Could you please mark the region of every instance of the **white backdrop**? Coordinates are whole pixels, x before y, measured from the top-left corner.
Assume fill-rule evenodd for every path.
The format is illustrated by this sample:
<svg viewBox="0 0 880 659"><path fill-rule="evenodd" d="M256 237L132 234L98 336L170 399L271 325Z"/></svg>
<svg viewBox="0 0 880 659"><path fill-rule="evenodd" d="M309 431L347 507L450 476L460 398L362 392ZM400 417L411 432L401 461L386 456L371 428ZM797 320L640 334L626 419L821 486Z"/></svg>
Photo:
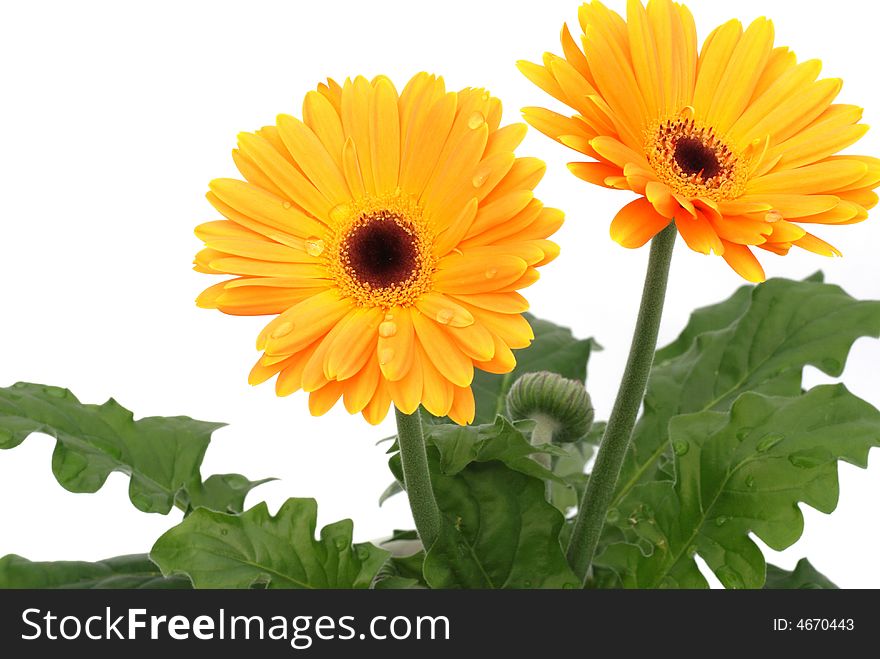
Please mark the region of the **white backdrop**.
<svg viewBox="0 0 880 659"><path fill-rule="evenodd" d="M281 479L251 493L249 505L266 498L273 510L289 495L318 498L320 524L352 516L358 541L412 525L402 496L378 508L375 500L390 480L384 452L374 441L393 432L390 421L375 429L338 407L321 419L310 418L303 395L277 399L270 384L252 389L245 378L255 357L254 338L265 319L228 317L194 307L193 298L215 279L189 270L199 243L192 234L194 225L217 217L203 197L209 179L237 175L230 156L237 132L272 123L277 112L299 113L303 95L325 77L386 73L401 87L414 72L426 70L444 75L450 88L486 86L505 103L505 123L518 121L521 106L547 104L548 98L517 72L516 59L538 60L545 49L559 52L558 35L563 20L576 27L577 0L485 1L170 2L6 2L0 9L0 126L2 130L0 252L0 387L22 380L69 386L82 401L102 402L111 395L140 416L184 414L231 424L216 433L202 473L240 472L254 479L273 475ZM590 362L590 388L601 418L607 417L625 358L648 250L620 249L608 236L609 221L630 196L586 185L569 174L564 164L575 155L531 130L519 153L545 158L549 170L537 196L567 212L567 223L556 236L564 251L528 292L534 313L572 327L578 336L594 336L607 348ZM35 559L93 559L145 550L180 517L141 514L126 500L127 478L115 473L97 495L74 495L60 488L49 471L53 440L38 435L0 457L0 555L13 552ZM880 93L877 89L876 5L858 0L823 1L741 0L734 4L693 0L701 40L717 24L733 16L748 21L765 13L776 21L777 43L792 46L801 59L823 58L825 75L845 78L842 100L864 106L866 124L880 124ZM798 545L768 559L787 568L806 555L842 587L880 587L879 537L880 465L875 452L869 471L841 466L841 503L832 517L805 508L806 532ZM867 223L820 232L844 252L845 259L827 260L805 253L763 257L768 275L801 278L820 268L855 296L880 298L876 246L880 233L875 212ZM720 258L700 256L678 244L660 342L674 339L693 308L723 299L742 283ZM843 380L857 394L880 407L880 342L864 339L855 345ZM880 132L870 132L855 150L880 155ZM828 379L812 371L810 385ZM612 7L622 12L624 0L609 0Z"/></svg>

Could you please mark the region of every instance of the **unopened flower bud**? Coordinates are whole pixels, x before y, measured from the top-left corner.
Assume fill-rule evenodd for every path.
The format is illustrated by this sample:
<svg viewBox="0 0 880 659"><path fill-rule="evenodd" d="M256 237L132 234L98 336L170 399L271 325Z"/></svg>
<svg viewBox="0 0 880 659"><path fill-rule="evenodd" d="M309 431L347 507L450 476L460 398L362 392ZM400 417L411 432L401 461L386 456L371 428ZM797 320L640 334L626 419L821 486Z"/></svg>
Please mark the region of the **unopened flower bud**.
<svg viewBox="0 0 880 659"><path fill-rule="evenodd" d="M552 441L558 443L573 442L586 435L592 425L594 417L594 411L590 397L581 382L564 378L557 374L549 372L537 372L524 374L513 385L507 395L507 404L510 417L515 420L529 419L548 424L552 431Z"/></svg>

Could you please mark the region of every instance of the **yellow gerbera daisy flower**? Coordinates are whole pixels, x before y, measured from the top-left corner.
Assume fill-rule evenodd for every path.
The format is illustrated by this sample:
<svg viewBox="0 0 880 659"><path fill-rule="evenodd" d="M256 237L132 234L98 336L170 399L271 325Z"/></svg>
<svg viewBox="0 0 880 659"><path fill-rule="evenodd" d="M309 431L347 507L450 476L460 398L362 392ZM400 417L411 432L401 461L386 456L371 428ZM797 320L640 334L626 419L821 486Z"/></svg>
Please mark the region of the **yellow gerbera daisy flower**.
<svg viewBox="0 0 880 659"><path fill-rule="evenodd" d="M817 79L822 65L816 59L800 63L786 47L775 47L772 22L762 17L745 29L734 19L711 32L698 55L694 19L686 7L667 0L653 0L645 7L637 0L628 0L626 20L597 1L581 6L582 50L565 25L561 38L564 57L546 54L542 65L522 61L519 68L530 80L578 113L570 118L542 108L524 108L524 116L531 125L557 141L593 159L568 165L575 175L596 185L632 191L642 196L624 207L611 223L612 238L629 249L642 246L673 220L687 245L696 252L721 254L732 268L749 281L762 281L765 273L752 252L752 246L785 255L793 245L824 255L840 255L835 248L805 230L798 224L849 224L864 220L879 198L872 190L880 183L880 160L870 157L833 155L858 140L868 129L859 123L862 109L851 105L832 104L843 84L837 79Z"/></svg>
<svg viewBox="0 0 880 659"><path fill-rule="evenodd" d="M474 419L474 400L470 387L475 367L494 373L509 372L516 364L511 350L528 346L534 334L522 314L529 305L517 291L537 281L537 268L556 257L559 246L545 239L563 223L562 212L542 206L532 191L544 174L545 164L533 158L516 158L513 153L527 131L524 123L500 127L501 103L480 88L447 93L442 79L424 73L414 76L400 95L387 77L349 79L341 86L331 80L305 96L302 120L280 114L276 125L240 135L233 158L245 180L221 179L211 182L208 200L226 219L200 225L195 232L207 245L195 258L198 272L236 275L203 291L198 306L238 315L277 315L258 336L257 347L263 354L249 375L253 385L277 375L276 390L281 397L302 389L310 393L309 406L313 415L325 414L342 396L346 409L379 424L393 402L403 413L413 413L421 402L430 413L464 424Z"/></svg>

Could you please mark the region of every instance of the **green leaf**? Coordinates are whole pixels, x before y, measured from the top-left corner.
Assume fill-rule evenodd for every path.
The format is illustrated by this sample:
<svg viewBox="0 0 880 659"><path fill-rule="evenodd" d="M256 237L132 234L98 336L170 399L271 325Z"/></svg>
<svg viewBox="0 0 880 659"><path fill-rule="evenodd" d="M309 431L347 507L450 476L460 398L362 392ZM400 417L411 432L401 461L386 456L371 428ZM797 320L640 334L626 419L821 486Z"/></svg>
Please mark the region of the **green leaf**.
<svg viewBox="0 0 880 659"><path fill-rule="evenodd" d="M93 493L100 489L111 472L118 471L130 476L129 498L140 511L167 514L176 501L218 508L222 510L241 508L244 497L250 489L266 481L251 482L239 475L214 476L202 483L199 470L212 433L225 424L198 421L187 417L150 417L134 421L132 413L111 399L102 405L82 404L68 389L20 382L9 388L0 388L0 449L14 449L32 433L44 433L57 439L52 459L52 470L58 482L67 490L78 493Z"/></svg>
<svg viewBox="0 0 880 659"><path fill-rule="evenodd" d="M586 465L595 452L595 447L600 441L606 425L603 421L594 424L586 436L578 441L559 446L567 455L553 459L552 471L563 483L553 482L551 486L551 500L556 507L564 513L577 506L588 481L588 476L585 472Z"/></svg>
<svg viewBox="0 0 880 659"><path fill-rule="evenodd" d="M233 473L212 475L202 483L198 478L179 494L177 502L189 515L194 509L201 507L220 512L239 513L243 512L246 495L253 489L258 486L278 479L273 478L251 481L242 475Z"/></svg>
<svg viewBox="0 0 880 659"><path fill-rule="evenodd" d="M549 371L557 373L567 378L584 382L586 377L587 364L592 350L601 350L600 346L591 339L580 340L574 338L570 330L547 321L535 318L529 314L524 314L532 327L535 337L531 345L527 348L516 352L517 367L511 372L503 375L491 374L477 369L472 385L476 406L475 424L492 423L498 413L506 416L506 396L509 389L520 376L528 372Z"/></svg>
<svg viewBox="0 0 880 659"><path fill-rule="evenodd" d="M271 588L309 589L314 588L368 588L390 553L368 543L352 545L352 521L343 520L324 527L317 542L314 536L317 523L317 503L312 499L288 499L275 516L270 515L266 504L262 503L239 515L220 513L201 508L159 538L150 555L165 575L188 574L196 588L249 588L259 584Z"/></svg>
<svg viewBox="0 0 880 659"><path fill-rule="evenodd" d="M677 415L709 410L726 411L738 396L749 391L772 395L795 396L802 392L802 370L807 365L812 365L832 376L840 376L853 341L864 336L880 337L880 301L855 301L839 287L822 283L815 278L805 281L774 279L752 288L746 306L741 289L734 295L734 299L697 313L675 347L659 351L665 358L652 371L645 398L644 412L633 433L633 439L619 479L615 501L619 502L635 484L655 478L671 458L668 431L669 420ZM742 311L735 320L721 328L741 307ZM680 353L688 339L691 345Z"/></svg>
<svg viewBox="0 0 880 659"><path fill-rule="evenodd" d="M550 480L564 484L563 480L536 462L530 456L540 453L563 457L567 455L565 450L551 444L532 445L528 439L506 418L498 416L494 423L477 426L440 425L431 427L426 433L426 442L438 448L440 458L439 467L442 473L449 475L455 475L474 462L500 461L513 470L542 479Z"/></svg>
<svg viewBox="0 0 880 659"><path fill-rule="evenodd" d="M772 565L767 564L767 575L764 589L837 589L838 587L826 577L819 572L815 568L807 559L803 558L797 564L793 571L788 571Z"/></svg>
<svg viewBox="0 0 880 659"><path fill-rule="evenodd" d="M472 463L453 476L442 474L436 449L430 447L429 456L436 498L444 517L441 535L429 550L424 562L424 576L431 588L552 588L575 587L577 580L567 564L559 538L564 519L561 513L545 500L545 488L541 480L513 470L498 461Z"/></svg>
<svg viewBox="0 0 880 659"><path fill-rule="evenodd" d="M503 417L497 416L494 423L475 426L461 426L454 424L443 424L423 425L426 444L436 446L440 454L440 467L443 473L454 475L472 462L483 462L491 460L499 460L516 471L555 482L562 487L568 487L568 481L546 469L529 456L542 453L566 458L569 454L565 449L549 444L534 447L523 433L530 432L534 424L529 420L513 423ZM380 505L393 496L404 491L401 480L396 480L388 486L379 499Z"/></svg>
<svg viewBox="0 0 880 659"><path fill-rule="evenodd" d="M431 588L558 588L576 584L577 580L567 564L559 538L564 521L563 514L545 500L545 480L562 480L527 456L540 452L565 455L564 451L555 447L533 447L517 426L500 416L495 423L481 426L434 426L426 432L427 453L434 492L443 517L441 536L428 551L423 570L425 580ZM403 482L399 453L390 458L389 466L398 481Z"/></svg>
<svg viewBox="0 0 880 659"><path fill-rule="evenodd" d="M699 554L726 588L759 588L764 585L766 568L762 552L748 536L751 532L776 551L791 546L803 533L803 517L797 503L802 502L826 514L834 511L838 500L837 460L842 460L865 468L870 447L880 445L880 411L851 394L843 385L826 385L794 398L743 394L727 413L705 412L673 418L669 432L675 455L676 482L656 481L635 486L620 505L609 512L608 523L624 532L630 542L610 544L596 562L615 571L626 587L706 587L693 556Z"/></svg>
<svg viewBox="0 0 880 659"><path fill-rule="evenodd" d="M686 327L672 343L656 352L654 364L655 367L686 352L693 344L696 338L703 333L724 329L739 319L748 308L751 301L753 286L746 285L737 289L731 297L720 303L697 309L693 312Z"/></svg>
<svg viewBox="0 0 880 659"><path fill-rule="evenodd" d="M0 589L181 589L191 588L189 580L181 577L163 577L159 569L145 554L124 556L107 559L93 563L77 561L33 562L17 555L8 555L0 559Z"/></svg>

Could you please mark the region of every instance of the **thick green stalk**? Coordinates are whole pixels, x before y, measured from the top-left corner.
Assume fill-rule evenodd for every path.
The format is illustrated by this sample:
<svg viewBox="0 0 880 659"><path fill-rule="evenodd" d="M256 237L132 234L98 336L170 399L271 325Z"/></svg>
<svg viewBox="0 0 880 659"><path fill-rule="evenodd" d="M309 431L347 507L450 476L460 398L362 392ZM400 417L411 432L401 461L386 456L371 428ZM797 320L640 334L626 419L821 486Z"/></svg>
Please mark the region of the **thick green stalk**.
<svg viewBox="0 0 880 659"><path fill-rule="evenodd" d="M408 416L395 408L401 461L405 487L418 534L426 551L439 536L441 524L440 512L432 488L421 421L418 411Z"/></svg>
<svg viewBox="0 0 880 659"><path fill-rule="evenodd" d="M615 403L606 428L587 487L581 501L568 549L568 560L572 568L586 583L605 519L629 444L636 418L643 399L649 374L652 366L664 303L671 260L677 232L672 223L653 239L639 313L627 362Z"/></svg>

